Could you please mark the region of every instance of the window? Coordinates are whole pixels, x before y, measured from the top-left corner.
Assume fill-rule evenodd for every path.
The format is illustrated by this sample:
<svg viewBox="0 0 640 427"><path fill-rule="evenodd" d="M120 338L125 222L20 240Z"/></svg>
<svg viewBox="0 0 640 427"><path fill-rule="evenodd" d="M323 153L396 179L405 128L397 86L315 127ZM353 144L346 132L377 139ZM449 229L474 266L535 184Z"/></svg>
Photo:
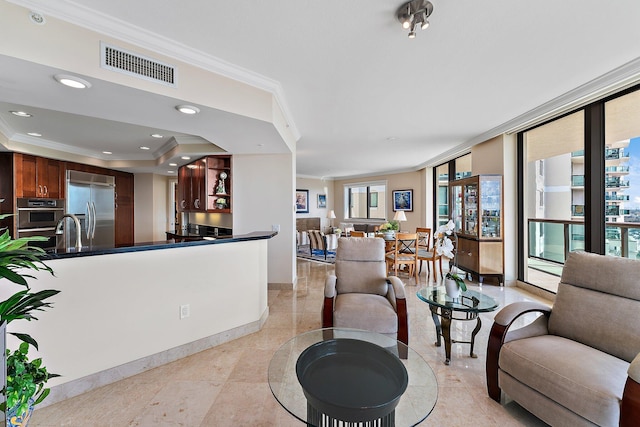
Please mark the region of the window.
<svg viewBox="0 0 640 427"><path fill-rule="evenodd" d="M370 183L364 183L345 185L345 199L348 210L346 218L355 219L385 219L386 215L386 183L382 182L372 182Z"/></svg>

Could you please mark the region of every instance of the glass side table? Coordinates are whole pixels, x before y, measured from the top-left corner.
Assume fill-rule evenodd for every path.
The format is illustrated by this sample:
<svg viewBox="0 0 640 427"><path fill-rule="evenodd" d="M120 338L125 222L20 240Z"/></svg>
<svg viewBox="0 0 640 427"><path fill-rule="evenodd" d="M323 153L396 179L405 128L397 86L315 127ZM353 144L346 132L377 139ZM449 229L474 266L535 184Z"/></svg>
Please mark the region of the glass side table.
<svg viewBox="0 0 640 427"><path fill-rule="evenodd" d="M398 359L406 369L408 380L406 390L401 395L393 412L384 418L385 424L380 424L381 419L369 421L360 421L353 425L366 426L376 426L380 425L401 427L414 426L423 421L432 411L437 400L437 381L434 373L425 360L416 352L401 342L378 333L353 329L333 328L325 328L300 334L283 344L273 355L268 371L268 380L272 393L281 406L296 418L309 426L320 426L335 421L342 425L340 420L318 416L317 409L310 404L300 383L296 371L296 366L301 354L319 343L331 340L357 340L368 344L374 344ZM349 407L350 402L343 403L352 413L358 407ZM336 407L343 402L332 402ZM359 383L353 387L358 390ZM341 363L339 356L336 363Z"/></svg>
<svg viewBox="0 0 640 427"><path fill-rule="evenodd" d="M436 327L436 346L441 346L441 336L444 340L446 357L445 364L449 366L451 358L451 342L470 344L470 357L475 358L478 356L473 352L475 341L475 337L480 330L482 324L478 313L493 311L497 309L499 304L492 298L482 293L471 290L461 292L459 297L455 299L450 298L446 293L444 286L427 286L418 290L417 295L419 299L429 304L433 320ZM472 332L471 341L458 341L452 340L450 334L451 320L461 320L465 321L476 320L476 326Z"/></svg>

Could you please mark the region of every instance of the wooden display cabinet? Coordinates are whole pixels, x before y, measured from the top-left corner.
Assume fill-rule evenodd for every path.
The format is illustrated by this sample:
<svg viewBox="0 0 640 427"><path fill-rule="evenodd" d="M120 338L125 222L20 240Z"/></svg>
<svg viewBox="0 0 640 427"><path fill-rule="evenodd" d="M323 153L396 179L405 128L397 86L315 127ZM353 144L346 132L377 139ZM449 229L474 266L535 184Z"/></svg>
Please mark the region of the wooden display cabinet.
<svg viewBox="0 0 640 427"><path fill-rule="evenodd" d="M504 281L503 226L503 209L502 176L498 175L478 175L454 181L449 184L451 201L450 208L458 237L458 266L464 270L477 275L481 284L485 276L497 276L501 286Z"/></svg>
<svg viewBox="0 0 640 427"><path fill-rule="evenodd" d="M232 156L228 155L207 156L207 211L219 213L232 213L232 199L231 195L232 177Z"/></svg>

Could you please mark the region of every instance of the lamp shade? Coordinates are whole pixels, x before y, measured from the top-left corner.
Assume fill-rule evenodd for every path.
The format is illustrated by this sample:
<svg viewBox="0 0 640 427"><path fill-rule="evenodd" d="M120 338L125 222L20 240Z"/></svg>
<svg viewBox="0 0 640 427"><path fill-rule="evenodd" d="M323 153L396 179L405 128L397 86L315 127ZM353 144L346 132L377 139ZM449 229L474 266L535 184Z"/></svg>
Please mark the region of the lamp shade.
<svg viewBox="0 0 640 427"><path fill-rule="evenodd" d="M396 212L394 215L394 216L393 220L403 222L403 221L407 221L407 219L404 211L396 211Z"/></svg>
<svg viewBox="0 0 640 427"><path fill-rule="evenodd" d="M333 219L337 218L336 217L334 210L330 210L327 216L327 218Z"/></svg>

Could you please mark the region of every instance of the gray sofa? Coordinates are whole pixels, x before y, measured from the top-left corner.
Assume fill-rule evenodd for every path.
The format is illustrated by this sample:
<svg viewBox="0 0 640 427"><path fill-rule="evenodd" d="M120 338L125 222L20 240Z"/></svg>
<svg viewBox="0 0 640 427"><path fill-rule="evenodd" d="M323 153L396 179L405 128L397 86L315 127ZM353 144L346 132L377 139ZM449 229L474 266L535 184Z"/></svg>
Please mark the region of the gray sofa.
<svg viewBox="0 0 640 427"><path fill-rule="evenodd" d="M603 256L584 252L571 252L565 264L556 298L552 308L533 302L521 302L508 305L497 314L489 337L486 366L488 392L493 399L500 402L502 391L540 419L553 426L640 426L640 261ZM509 329L522 314L542 312L536 320L519 329Z"/></svg>

